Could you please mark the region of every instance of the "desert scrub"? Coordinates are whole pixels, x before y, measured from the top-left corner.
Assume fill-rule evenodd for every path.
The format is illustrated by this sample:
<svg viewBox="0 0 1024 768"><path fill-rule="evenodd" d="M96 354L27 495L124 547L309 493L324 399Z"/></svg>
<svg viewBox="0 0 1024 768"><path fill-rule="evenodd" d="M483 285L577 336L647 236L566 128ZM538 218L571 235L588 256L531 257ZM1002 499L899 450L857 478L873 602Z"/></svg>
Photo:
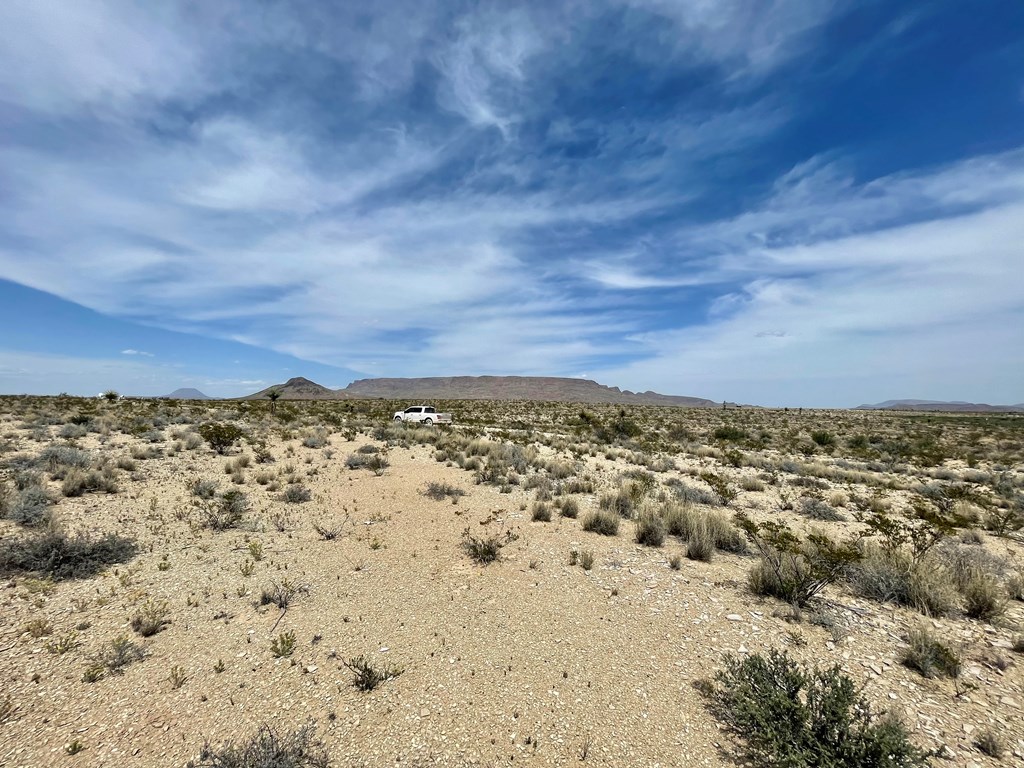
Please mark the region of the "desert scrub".
<svg viewBox="0 0 1024 768"><path fill-rule="evenodd" d="M211 479L195 478L190 482L188 487L191 494L200 499L208 500L215 497L218 489L219 481Z"/></svg>
<svg viewBox="0 0 1024 768"><path fill-rule="evenodd" d="M9 575L28 573L48 576L55 580L91 577L111 565L125 562L134 557L138 550L136 542L118 534L108 534L95 538L82 532L71 535L52 525L43 532L22 537L5 537L0 543L0 574Z"/></svg>
<svg viewBox="0 0 1024 768"><path fill-rule="evenodd" d="M76 497L88 493L95 493L100 492L113 494L118 492L116 472L109 466L102 469L81 470L76 468L69 470L65 476L61 486L61 494L66 497Z"/></svg>
<svg viewBox="0 0 1024 768"><path fill-rule="evenodd" d="M667 533L687 541L694 537L699 530L701 536L706 532L711 538L714 547L720 550L740 554L747 552L748 546L742 533L719 512L696 509L688 504L669 501L662 509L662 516L665 522Z"/></svg>
<svg viewBox="0 0 1024 768"><path fill-rule="evenodd" d="M650 508L642 510L636 519L635 530L635 539L638 544L655 547L660 547L664 542L666 531L665 523L657 512Z"/></svg>
<svg viewBox="0 0 1024 768"><path fill-rule="evenodd" d="M197 431L216 453L223 454L235 444L244 434L243 430L235 424L223 422L208 422L199 426Z"/></svg>
<svg viewBox="0 0 1024 768"><path fill-rule="evenodd" d="M149 637L158 633L170 623L170 610L166 602L147 601L135 614L131 619L130 626L135 632L144 637Z"/></svg>
<svg viewBox="0 0 1024 768"><path fill-rule="evenodd" d="M433 500L440 501L449 498L456 499L466 495L465 491L449 483L430 481L423 492L424 495Z"/></svg>
<svg viewBox="0 0 1024 768"><path fill-rule="evenodd" d="M315 736L315 726L312 722L291 733L280 732L268 725L261 725L253 736L240 743L229 742L216 749L208 742L202 747L197 761L190 761L187 768L330 768L330 759L325 744Z"/></svg>
<svg viewBox="0 0 1024 768"><path fill-rule="evenodd" d="M579 504L575 499L569 498L562 499L555 505L558 507L559 513L562 517L573 519L577 518L579 513Z"/></svg>
<svg viewBox="0 0 1024 768"><path fill-rule="evenodd" d="M946 616L955 612L959 603L958 590L947 568L932 555L927 553L916 560L908 551L884 546L869 540L861 545L862 558L849 569L848 577L853 591L862 597L911 607L928 616Z"/></svg>
<svg viewBox="0 0 1024 768"><path fill-rule="evenodd" d="M34 485L30 485L16 494L12 494L13 500L6 505L0 505L0 516L27 527L36 527L48 524L52 518L51 509L53 501L47 492L41 487Z"/></svg>
<svg viewBox="0 0 1024 768"><path fill-rule="evenodd" d="M775 597L802 608L827 586L842 577L862 555L853 543L837 543L821 533L812 533L802 540L783 524L772 521L759 524L739 514L737 519L760 557L759 561L751 570L748 577L749 586L755 594Z"/></svg>
<svg viewBox="0 0 1024 768"><path fill-rule="evenodd" d="M724 502L717 494L698 487L691 486L679 480L675 480L668 484L680 502L687 504L699 504L709 506L723 506Z"/></svg>
<svg viewBox="0 0 1024 768"><path fill-rule="evenodd" d="M902 654L902 664L928 678L946 677L955 678L959 676L962 666L960 654L951 647L937 638L927 628L921 627L910 632L907 638L908 647Z"/></svg>
<svg viewBox="0 0 1024 768"><path fill-rule="evenodd" d="M346 466L350 469L366 469L373 472L376 476L381 476L390 465L386 457L378 453L374 454L368 454L357 452L349 455L346 461Z"/></svg>
<svg viewBox="0 0 1024 768"><path fill-rule="evenodd" d="M484 565L494 562L500 558L501 549L519 538L512 530L485 535L477 536L473 535L468 527L462 533L461 548L476 562Z"/></svg>
<svg viewBox="0 0 1024 768"><path fill-rule="evenodd" d="M285 579L280 582L273 582L268 586L262 589L258 605L263 606L272 604L282 609L286 609L299 593L307 590L288 579Z"/></svg>
<svg viewBox="0 0 1024 768"><path fill-rule="evenodd" d="M542 501L538 501L533 506L531 514L531 520L538 522L551 522L552 518L552 510L550 505L546 502Z"/></svg>
<svg viewBox="0 0 1024 768"><path fill-rule="evenodd" d="M123 674L124 668L145 658L145 651L126 636L119 636L106 643L102 646L83 676L83 682L96 682L106 674L117 675Z"/></svg>
<svg viewBox="0 0 1024 768"><path fill-rule="evenodd" d="M800 499L798 506L799 513L805 517L815 520L831 522L841 522L847 519L823 500L810 496L805 496Z"/></svg>
<svg viewBox="0 0 1024 768"><path fill-rule="evenodd" d="M299 483L292 483L287 486L282 494L282 500L288 503L297 504L307 502L312 498L312 494L309 488Z"/></svg>
<svg viewBox="0 0 1024 768"><path fill-rule="evenodd" d="M823 670L805 668L782 651L772 650L765 655L753 654L739 658L727 655L724 668L716 676L717 686L708 686L713 710L743 742L745 760L760 768L814 768L818 766L842 766L846 768L925 768L928 754L913 745L904 726L892 716L874 716L866 699L853 681L836 666Z"/></svg>
<svg viewBox="0 0 1024 768"><path fill-rule="evenodd" d="M364 656L359 656L342 662L352 673L352 683L357 689L367 692L372 691L385 681L398 677L403 672L400 668L386 664L377 666Z"/></svg>
<svg viewBox="0 0 1024 768"><path fill-rule="evenodd" d="M221 496L206 500L202 499L195 499L193 503L198 510L200 522L203 526L216 531L223 531L237 526L249 508L248 498L244 492L234 489L223 492Z"/></svg>
<svg viewBox="0 0 1024 768"><path fill-rule="evenodd" d="M613 536L617 535L621 518L616 512L605 509L600 509L591 512L583 518L582 527L584 531L593 532L608 536Z"/></svg>

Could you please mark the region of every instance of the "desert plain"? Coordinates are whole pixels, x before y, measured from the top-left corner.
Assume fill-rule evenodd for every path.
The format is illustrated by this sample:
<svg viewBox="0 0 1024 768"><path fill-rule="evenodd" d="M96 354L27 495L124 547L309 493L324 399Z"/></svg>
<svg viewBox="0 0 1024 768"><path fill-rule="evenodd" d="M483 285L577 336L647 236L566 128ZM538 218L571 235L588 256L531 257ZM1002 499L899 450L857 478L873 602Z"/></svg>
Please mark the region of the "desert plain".
<svg viewBox="0 0 1024 768"><path fill-rule="evenodd" d="M1024 418L1014 415L698 408L492 401L437 402L455 417L452 427L395 425L390 414L406 402L242 402L0 397L0 767L211 765L224 744L243 744L266 725L278 734L305 733L339 766L725 766L742 760L744 736L721 717L709 695L725 662L777 650L809 668L837 668L857 685L875 717L894 716L937 766L998 766L1024 762L1024 542ZM765 574L766 557L800 582L782 597Z"/></svg>

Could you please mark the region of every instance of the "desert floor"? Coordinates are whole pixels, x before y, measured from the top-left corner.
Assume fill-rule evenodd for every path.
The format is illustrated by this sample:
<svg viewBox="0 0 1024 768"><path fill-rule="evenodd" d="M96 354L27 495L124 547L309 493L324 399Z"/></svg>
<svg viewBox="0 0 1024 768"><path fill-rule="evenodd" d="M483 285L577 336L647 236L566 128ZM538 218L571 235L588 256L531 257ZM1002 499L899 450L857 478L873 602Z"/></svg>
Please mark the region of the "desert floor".
<svg viewBox="0 0 1024 768"><path fill-rule="evenodd" d="M9 702L0 730L0 766L184 766L205 744L244 738L265 722L286 730L313 721L336 766L451 765L715 766L735 764L735 739L710 713L694 682L713 677L725 653L746 654L782 647L798 659L821 665L837 664L862 685L874 706L899 714L920 746L943 749L940 766L1001 765L1024 759L1024 672L1012 646L1024 621L1024 604L1012 600L1001 620L989 623L958 616L932 619L910 609L859 598L844 587L830 586L821 601L831 626L793 622L779 601L752 595L745 579L754 557L719 552L710 563L671 558L686 553L686 545L670 536L660 548L636 544L631 521L624 520L617 537L584 532L580 520L634 468L626 454L571 452L537 442L537 462L561 459L594 483L593 493L579 493L580 518L530 519L538 490L476 483L473 472L435 458L435 445L372 437L371 429L330 429L320 448L302 445L316 419L307 419L288 432L267 431L266 463L255 462L247 442L220 456L204 445L188 449L111 429L74 438L78 449L122 463L115 492L62 497L60 481L44 479L67 531L117 532L138 542L138 555L86 578L55 580L11 572L0 589L0 698ZM908 631L923 624L963 650L964 668L959 680L926 679L899 662ZM198 478L246 493L250 506L236 527L218 531L204 526L191 485ZM66 444L56 426L32 433L14 408L3 421L5 472L13 484L18 457L32 457L50 443ZM726 467L716 457L679 451L670 469L656 473L658 493L675 477L700 486L694 472L711 466L735 479L756 469ZM145 657L87 683L83 676L110 642L121 635L142 648ZM787 514L798 527L807 521L779 510L779 488L740 492L730 506L764 518ZM491 565L474 563L462 546L467 528L471 535L516 534ZM359 656L402 672L369 691L357 690L346 663ZM160 632L142 638L129 623L141 608L165 604L168 622ZM346 458L366 444L378 447L390 464L381 474L347 466ZM987 551L1019 567L1024 547L1013 539L980 533ZM1001 763L977 750L973 740L985 728L997 729L1009 749ZM423 494L431 482L464 489L465 496L435 500ZM286 609L259 603L262 592L277 587L292 593ZM289 480L311 490L310 500L291 504L281 497ZM592 570L569 564L573 551L594 554ZM291 655L276 656L271 645L294 632ZM12 521L0 521L5 540L25 535ZM156 444L160 456L131 459ZM225 465L246 456L232 477Z"/></svg>

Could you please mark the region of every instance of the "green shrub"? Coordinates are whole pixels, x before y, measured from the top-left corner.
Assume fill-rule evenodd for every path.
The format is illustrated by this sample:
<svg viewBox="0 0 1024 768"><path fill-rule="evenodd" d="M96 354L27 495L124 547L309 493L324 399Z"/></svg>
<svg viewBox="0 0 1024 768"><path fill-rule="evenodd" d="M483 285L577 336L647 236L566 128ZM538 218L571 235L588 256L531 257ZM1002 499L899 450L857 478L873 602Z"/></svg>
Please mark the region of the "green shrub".
<svg viewBox="0 0 1024 768"><path fill-rule="evenodd" d="M730 425L725 425L715 429L713 435L716 440L729 441L734 441L741 440L747 437L747 432L741 428Z"/></svg>
<svg viewBox="0 0 1024 768"><path fill-rule="evenodd" d="M648 509L640 513L636 520L635 533L635 539L638 544L656 547L662 546L666 533L666 527L664 521L655 511Z"/></svg>
<svg viewBox="0 0 1024 768"><path fill-rule="evenodd" d="M207 742L203 747L197 761L190 761L187 768L329 768L330 760L324 742L315 737L315 725L309 723L293 733L282 734L269 725L262 725L253 736L241 744L228 743L216 750Z"/></svg>
<svg viewBox="0 0 1024 768"><path fill-rule="evenodd" d="M600 509L589 513L583 520L582 525L583 531L593 532L608 536L614 536L618 534L620 520L620 516L616 512Z"/></svg>
<svg viewBox="0 0 1024 768"><path fill-rule="evenodd" d="M275 658L282 658L291 656L294 651L296 643L296 636L294 631L284 631L272 640L270 648Z"/></svg>
<svg viewBox="0 0 1024 768"><path fill-rule="evenodd" d="M946 677L955 678L959 676L962 667L959 653L935 637L926 628L922 627L908 633L907 641L909 646L903 653L902 661L905 666L918 672L926 678Z"/></svg>
<svg viewBox="0 0 1024 768"><path fill-rule="evenodd" d="M244 436L244 431L235 424L229 423L208 422L199 426L197 430L199 434L217 454L223 454Z"/></svg>
<svg viewBox="0 0 1024 768"><path fill-rule="evenodd" d="M892 716L872 716L868 702L852 680L836 666L825 670L806 669L783 652L772 650L767 655L753 654L740 658L726 656L725 668L716 675L718 685L710 690L715 713L742 739L746 761L757 767L814 768L829 766L848 768L915 768L928 765L927 754L912 744L904 726Z"/></svg>

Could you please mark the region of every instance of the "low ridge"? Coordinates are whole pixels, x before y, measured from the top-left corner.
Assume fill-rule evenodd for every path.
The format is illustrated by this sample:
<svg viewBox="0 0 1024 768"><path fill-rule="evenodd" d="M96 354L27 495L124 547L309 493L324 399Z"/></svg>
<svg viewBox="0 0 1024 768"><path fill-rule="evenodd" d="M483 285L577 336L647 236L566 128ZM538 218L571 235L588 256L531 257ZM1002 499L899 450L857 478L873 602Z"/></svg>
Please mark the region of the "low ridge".
<svg viewBox="0 0 1024 768"><path fill-rule="evenodd" d="M856 407L855 410L897 410L935 412L1003 413L1008 413L1024 411L1024 405L993 405L960 401L939 401L916 399L899 399L895 400L889 400L874 404L864 404Z"/></svg>

